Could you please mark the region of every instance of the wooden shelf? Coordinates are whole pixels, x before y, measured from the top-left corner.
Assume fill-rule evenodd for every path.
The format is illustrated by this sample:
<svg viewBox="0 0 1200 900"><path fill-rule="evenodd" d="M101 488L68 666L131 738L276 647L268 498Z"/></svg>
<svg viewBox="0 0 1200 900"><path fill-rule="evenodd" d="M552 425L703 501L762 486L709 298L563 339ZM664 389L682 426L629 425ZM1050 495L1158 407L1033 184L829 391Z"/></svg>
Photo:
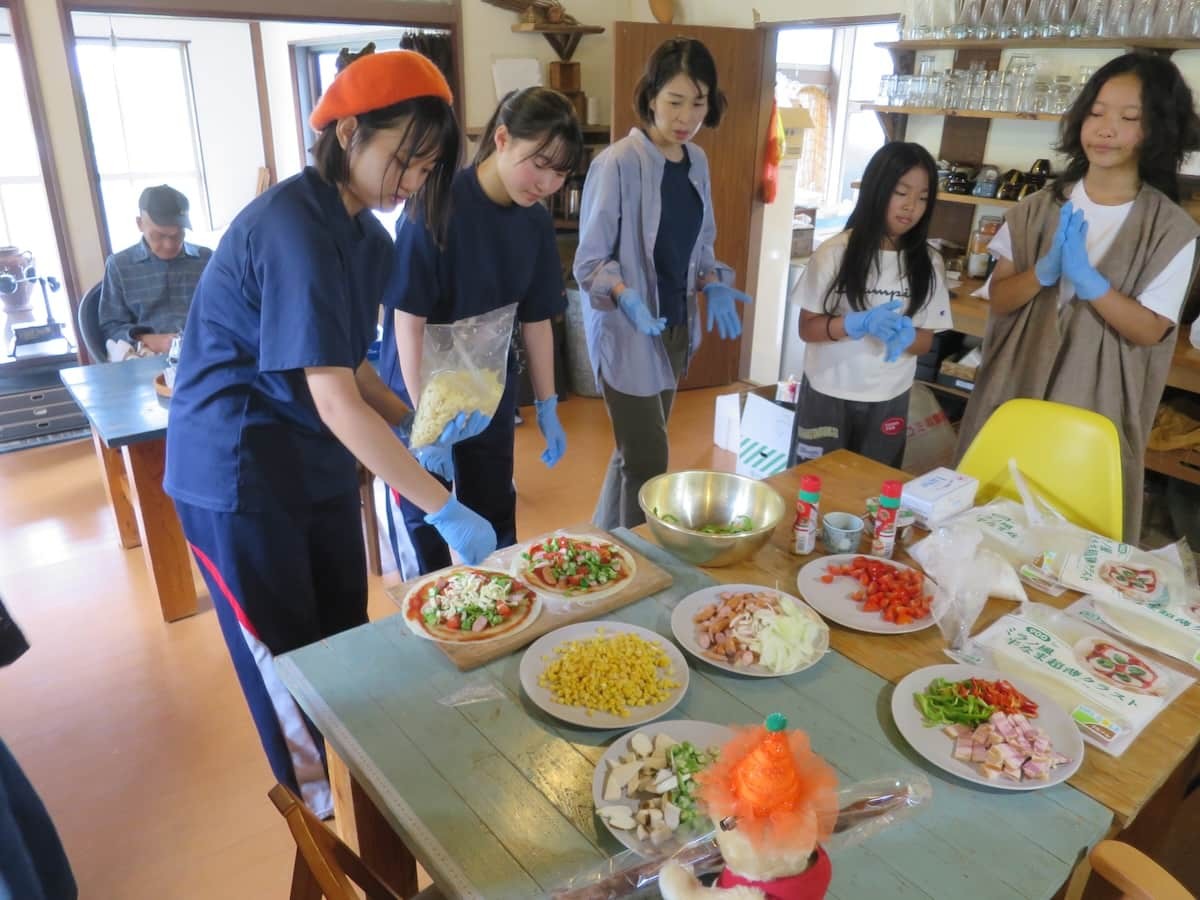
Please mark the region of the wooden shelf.
<svg viewBox="0 0 1200 900"><path fill-rule="evenodd" d="M583 36L604 33L605 27L597 26L521 22L510 26L513 33L541 33L554 49L562 61L569 61Z"/></svg>
<svg viewBox="0 0 1200 900"><path fill-rule="evenodd" d="M988 111L964 109L952 109L924 107L895 106L875 104L864 104L862 108L879 113L897 115L920 115L986 119L1008 119L1034 121L1060 121L1061 114L1027 113L1000 111Z"/></svg>
<svg viewBox="0 0 1200 900"><path fill-rule="evenodd" d="M1017 201L1004 200L976 196L943 192L939 192L937 196L937 202L944 202L977 206L1012 207L1017 205Z"/></svg>
<svg viewBox="0 0 1200 900"><path fill-rule="evenodd" d="M1104 49L1115 50L1142 49L1156 52L1169 53L1179 50L1200 49L1200 39L1138 38L1053 38L1049 39L937 40L907 40L876 43L881 48L899 51L950 50L1068 49Z"/></svg>

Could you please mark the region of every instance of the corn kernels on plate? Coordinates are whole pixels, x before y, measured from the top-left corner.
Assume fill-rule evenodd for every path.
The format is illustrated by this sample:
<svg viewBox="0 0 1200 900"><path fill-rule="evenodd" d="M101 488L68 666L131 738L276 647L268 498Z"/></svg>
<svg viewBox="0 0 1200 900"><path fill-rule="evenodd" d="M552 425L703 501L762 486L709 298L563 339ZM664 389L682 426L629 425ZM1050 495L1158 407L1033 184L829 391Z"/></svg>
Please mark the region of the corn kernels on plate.
<svg viewBox="0 0 1200 900"><path fill-rule="evenodd" d="M520 662L520 679L523 689L535 705L555 717L577 725L599 729L628 728L657 719L677 705L688 688L688 662L671 640L644 628L611 620L575 623L544 635L528 647Z"/></svg>

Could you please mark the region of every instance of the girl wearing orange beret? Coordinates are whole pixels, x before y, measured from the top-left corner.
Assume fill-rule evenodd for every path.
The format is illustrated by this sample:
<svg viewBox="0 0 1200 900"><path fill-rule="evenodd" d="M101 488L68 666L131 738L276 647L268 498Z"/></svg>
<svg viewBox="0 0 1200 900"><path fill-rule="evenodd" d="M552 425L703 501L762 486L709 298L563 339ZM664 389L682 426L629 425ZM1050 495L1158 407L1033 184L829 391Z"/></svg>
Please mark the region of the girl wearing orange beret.
<svg viewBox="0 0 1200 900"><path fill-rule="evenodd" d="M449 86L434 64L418 53L399 51L358 57L337 76L312 113L314 165L259 196L235 217L196 289L185 331L167 435L166 491L174 498L184 532L210 590L215 610L273 772L322 817L333 810L319 736L276 677L274 657L367 621L367 584L355 460L386 479L426 512L426 521L469 562L476 563L497 545L493 526L458 502L408 453L392 431L411 411L380 379L365 357L376 331L379 302L392 265L392 241L371 210L390 211L403 201L439 231L460 146ZM461 422L442 435L450 443L465 432Z"/></svg>

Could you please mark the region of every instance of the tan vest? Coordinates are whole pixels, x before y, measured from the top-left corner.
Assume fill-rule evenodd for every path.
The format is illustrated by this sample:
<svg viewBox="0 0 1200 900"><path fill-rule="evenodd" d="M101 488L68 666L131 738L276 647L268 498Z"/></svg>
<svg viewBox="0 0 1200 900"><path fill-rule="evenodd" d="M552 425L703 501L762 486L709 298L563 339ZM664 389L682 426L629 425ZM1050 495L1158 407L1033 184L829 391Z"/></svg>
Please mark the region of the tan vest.
<svg viewBox="0 0 1200 900"><path fill-rule="evenodd" d="M958 448L959 459L993 410L1012 398L1046 399L1097 411L1113 421L1120 435L1124 486L1124 540L1136 544L1140 534L1145 445L1177 346L1174 328L1155 346L1139 346L1120 336L1086 301L1074 298L1059 310L1057 282L1039 292L1034 299L1009 315L989 314L983 346L983 360L960 428ZM1200 228L1182 208L1152 186L1142 185L1130 213L1097 268L1120 294L1136 299L1187 244L1200 237ZM1050 246L1059 221L1061 205L1047 188L1013 208L1006 217L1012 238L1015 271L1029 271Z"/></svg>

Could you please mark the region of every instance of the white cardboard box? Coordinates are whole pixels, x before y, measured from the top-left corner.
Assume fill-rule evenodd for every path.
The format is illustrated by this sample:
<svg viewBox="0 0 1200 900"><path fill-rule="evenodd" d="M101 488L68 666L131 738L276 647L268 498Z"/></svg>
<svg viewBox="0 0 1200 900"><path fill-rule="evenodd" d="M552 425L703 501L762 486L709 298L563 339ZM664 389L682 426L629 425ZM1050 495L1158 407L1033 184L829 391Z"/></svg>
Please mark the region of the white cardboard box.
<svg viewBox="0 0 1200 900"><path fill-rule="evenodd" d="M902 491L901 504L913 511L918 524L928 528L972 506L978 487L978 480L943 466L933 470L905 484Z"/></svg>
<svg viewBox="0 0 1200 900"><path fill-rule="evenodd" d="M783 472L786 468L793 420L793 412L755 394L748 394L746 398L740 421L740 432L736 473L760 480Z"/></svg>

